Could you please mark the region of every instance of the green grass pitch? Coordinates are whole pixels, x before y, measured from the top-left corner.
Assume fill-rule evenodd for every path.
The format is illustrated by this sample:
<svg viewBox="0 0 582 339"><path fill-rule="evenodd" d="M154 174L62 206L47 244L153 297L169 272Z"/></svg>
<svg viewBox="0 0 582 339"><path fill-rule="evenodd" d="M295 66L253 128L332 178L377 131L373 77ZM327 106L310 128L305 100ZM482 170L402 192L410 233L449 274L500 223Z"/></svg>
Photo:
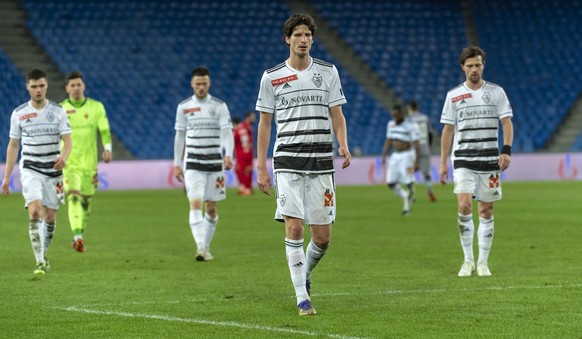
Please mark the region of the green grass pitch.
<svg viewBox="0 0 582 339"><path fill-rule="evenodd" d="M257 194L251 197L241 197L230 191L227 201L219 203L220 219L212 246L213 262L195 262L195 247L188 225L188 204L182 190L102 192L95 195L91 222L85 236L88 250L82 254L70 249L71 234L64 206L61 210L55 238L49 252L52 270L41 279L33 279L34 259L28 238L27 216L20 193L0 198L0 337L5 338L157 338L161 337L220 338L297 338L301 337L362 338L489 338L493 337L582 338L582 182L504 183L504 199L495 205L495 234L490 261L492 277L459 278L456 274L463 259L456 224L456 202L451 186L435 188L437 203L427 202L424 185L417 188L417 202L410 217L400 216L401 203L385 186L339 187L337 194L338 216L330 249L312 276L312 302L319 314L314 317L298 317L285 257L283 225L273 221L275 198Z"/></svg>

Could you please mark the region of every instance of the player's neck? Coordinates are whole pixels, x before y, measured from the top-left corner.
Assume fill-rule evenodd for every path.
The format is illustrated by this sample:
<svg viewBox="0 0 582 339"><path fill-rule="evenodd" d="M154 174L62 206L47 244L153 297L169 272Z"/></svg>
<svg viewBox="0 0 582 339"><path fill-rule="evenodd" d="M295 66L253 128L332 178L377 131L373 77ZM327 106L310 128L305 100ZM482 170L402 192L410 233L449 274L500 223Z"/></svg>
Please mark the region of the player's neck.
<svg viewBox="0 0 582 339"><path fill-rule="evenodd" d="M47 106L48 101L46 98L41 101L31 100L30 99L30 103L32 107L38 110L42 109Z"/></svg>
<svg viewBox="0 0 582 339"><path fill-rule="evenodd" d="M475 83L471 81L467 80L465 83L468 88L474 91L479 90L483 85L485 80L481 79L476 83Z"/></svg>
<svg viewBox="0 0 582 339"><path fill-rule="evenodd" d="M291 54L288 60L289 65L294 69L300 71L302 71L308 68L311 62L311 57L308 55L303 56L299 56L294 54Z"/></svg>
<svg viewBox="0 0 582 339"><path fill-rule="evenodd" d="M86 98L83 96L79 98L78 99L73 97L69 97L69 100L73 105L78 106L76 105L81 105L85 102Z"/></svg>

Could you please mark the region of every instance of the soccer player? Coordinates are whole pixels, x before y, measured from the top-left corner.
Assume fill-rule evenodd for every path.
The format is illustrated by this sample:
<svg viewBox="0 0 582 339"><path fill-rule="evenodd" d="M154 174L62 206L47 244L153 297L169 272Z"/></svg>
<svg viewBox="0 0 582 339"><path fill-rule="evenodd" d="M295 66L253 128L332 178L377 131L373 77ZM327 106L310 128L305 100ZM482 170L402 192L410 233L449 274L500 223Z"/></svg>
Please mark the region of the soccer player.
<svg viewBox="0 0 582 339"><path fill-rule="evenodd" d="M65 110L61 106L45 98L48 85L46 74L42 69L33 68L26 75L26 87L30 95L31 100L19 106L12 112L10 123L9 141L6 157L6 170L2 184L2 193L8 196L10 188L10 179L22 142L22 152L20 162L20 177L25 204L29 214L29 234L36 263L34 275L43 275L51 267L46 255L56 228L57 213L59 205L64 203L64 189L62 179L62 170L65 166L72 146L71 137L71 131ZM63 146L59 152L59 144L62 139Z"/></svg>
<svg viewBox="0 0 582 339"><path fill-rule="evenodd" d="M253 125L256 116L254 112L246 112L244 121L238 124L234 129L234 140L235 150L234 152L236 161L235 170L239 183L239 195L250 195L253 193L252 188L253 155Z"/></svg>
<svg viewBox="0 0 582 339"><path fill-rule="evenodd" d="M104 106L101 102L84 96L86 88L82 73L77 71L67 74L66 91L70 97L60 103L66 110L72 130L72 138L74 146L69 157L67 168L63 170L64 176L65 190L67 194L69 223L73 234L72 248L79 252L84 252L86 248L83 236L86 229L91 211L91 200L97 189L98 179L97 133L100 133L103 146L102 158L105 163L109 163L112 159L112 140L109 123Z"/></svg>
<svg viewBox="0 0 582 339"><path fill-rule="evenodd" d="M275 219L285 224L285 243L287 262L296 296L299 315L315 315L317 311L311 306L310 291L310 278L313 270L325 254L331 239L332 224L336 216L332 136L334 131L339 145L338 152L344 159L342 168L349 167L351 157L348 146L346 122L340 105L346 103L337 69L334 65L311 57L310 52L316 30L315 22L309 15L297 13L288 18L284 25L285 40L291 54L286 61L265 71L262 77L256 107L260 114L258 130L258 153L257 157L258 185L261 191L268 195L272 183L266 164L272 121L277 123L277 131L273 158L274 180L277 203ZM304 224L309 224L311 232L311 240L304 253Z"/></svg>
<svg viewBox="0 0 582 339"><path fill-rule="evenodd" d="M432 180L430 159L432 142L432 136L430 119L426 114L419 112L417 101L411 101L408 103L409 119L416 124L419 133L420 153L417 153L417 156L420 170L424 177L426 183L429 201L435 202L436 198L433 191L433 182Z"/></svg>
<svg viewBox="0 0 582 339"><path fill-rule="evenodd" d="M177 107L175 128L176 132L174 144L174 175L180 182L184 182L190 204L189 223L197 248L195 259L199 261L208 261L213 259L210 250L210 246L218 220L217 202L226 199L225 179L224 170L232 169L233 138L231 117L226 103L209 94L209 90L211 83L209 69L197 66L192 72L191 85L194 91L194 95L181 102ZM182 156L185 151L185 172L181 169ZM203 201L205 212L203 216Z"/></svg>
<svg viewBox="0 0 582 339"><path fill-rule="evenodd" d="M444 125L441 142L441 157L439 175L441 184L445 185L448 178L447 158L450 154L453 167L454 192L457 196L458 208L458 224L464 257L464 261L458 274L461 278L471 276L475 269L473 248L474 228L472 212L472 198L478 200L479 225L477 235L478 239L479 255L476 268L478 276L492 276L487 263L494 234L494 217L493 208L494 202L500 200L502 196L500 173L509 167L511 159L511 148L513 140L512 109L503 88L498 85L484 80L483 74L486 58L485 52L479 47L471 46L463 49L459 57L459 63L466 77L466 81L449 91L444 104L441 121ZM503 146L499 154L498 144L499 120L501 124L503 133Z"/></svg>
<svg viewBox="0 0 582 339"><path fill-rule="evenodd" d="M383 166L386 162L386 157L393 147L394 151L390 157L389 167L387 168L386 180L388 187L399 197L403 200L403 205L402 216L409 216L415 199L414 194L415 177L414 176L415 171L418 167L418 159L417 155L420 151L419 138L417 127L414 122L407 118L402 106L396 104L391 111L392 119L387 125L387 133L382 158ZM401 184L407 188L402 189Z"/></svg>

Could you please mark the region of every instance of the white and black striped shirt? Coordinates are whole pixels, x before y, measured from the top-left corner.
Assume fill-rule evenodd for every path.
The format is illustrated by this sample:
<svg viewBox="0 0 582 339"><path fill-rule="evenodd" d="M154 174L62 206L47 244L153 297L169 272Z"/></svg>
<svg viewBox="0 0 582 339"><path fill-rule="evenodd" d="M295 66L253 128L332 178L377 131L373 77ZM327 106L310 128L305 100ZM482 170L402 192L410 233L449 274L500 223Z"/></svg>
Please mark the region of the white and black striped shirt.
<svg viewBox="0 0 582 339"><path fill-rule="evenodd" d="M175 130L180 131L186 131L186 143L185 168L195 170L207 172L223 172L221 129L228 129L232 130L232 124L230 114L226 103L208 94L204 99L198 99L195 95L181 102L177 108Z"/></svg>
<svg viewBox="0 0 582 339"><path fill-rule="evenodd" d="M409 118L405 118L400 124L397 124L395 120L391 120L387 125L387 131L386 138L392 140L396 140L408 143L412 145L412 143L419 140L419 135L417 127Z"/></svg>
<svg viewBox="0 0 582 339"><path fill-rule="evenodd" d="M513 117L512 109L503 88L498 85L488 82L484 82L483 86L474 92L463 83L448 92L441 117L441 123L455 125L455 133L451 158L454 168L465 168L480 172L499 171L498 159L499 155L498 142L498 130L499 120Z"/></svg>
<svg viewBox="0 0 582 339"><path fill-rule="evenodd" d="M329 108L346 103L337 69L334 65L311 57L311 63L305 70L299 71L292 68L287 61L265 71L262 77L256 107L257 112L273 113L277 128L276 142L274 146L273 163L274 172L323 173L333 173L333 150L332 127Z"/></svg>
<svg viewBox="0 0 582 339"><path fill-rule="evenodd" d="M41 109L36 109L28 102L21 105L14 110L11 116L10 130L9 135L11 139L21 139L22 146L22 150L20 162L20 168L33 171L49 177L58 177L62 175L62 171L53 169L57 157L60 153L60 140L62 135L71 134L71 130L66 112L63 107L52 101L48 101L47 105Z"/></svg>

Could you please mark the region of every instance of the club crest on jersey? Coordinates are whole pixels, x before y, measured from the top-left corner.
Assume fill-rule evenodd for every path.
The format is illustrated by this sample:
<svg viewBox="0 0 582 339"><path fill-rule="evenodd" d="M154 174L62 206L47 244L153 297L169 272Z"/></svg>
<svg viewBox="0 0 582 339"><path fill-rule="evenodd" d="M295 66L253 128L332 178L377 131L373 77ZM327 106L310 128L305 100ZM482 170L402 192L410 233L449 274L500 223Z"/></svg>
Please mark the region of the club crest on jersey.
<svg viewBox="0 0 582 339"><path fill-rule="evenodd" d="M28 119L37 117L37 113L29 113L31 114L26 114L19 117L19 121L26 120Z"/></svg>
<svg viewBox="0 0 582 339"><path fill-rule="evenodd" d="M199 107L196 107L192 108L183 110L183 114L188 115L188 114L192 114L196 112L200 112L201 110L201 108Z"/></svg>
<svg viewBox="0 0 582 339"><path fill-rule="evenodd" d="M224 188L225 186L225 181L223 176L221 176L216 179L216 188Z"/></svg>
<svg viewBox="0 0 582 339"><path fill-rule="evenodd" d="M46 116L46 118L49 122L53 122L55 117L53 112L51 111L49 111Z"/></svg>
<svg viewBox="0 0 582 339"><path fill-rule="evenodd" d="M76 112L76 110L74 109L70 109L72 110L67 110L66 113L69 114L75 114Z"/></svg>
<svg viewBox="0 0 582 339"><path fill-rule="evenodd" d="M491 94L488 92L484 92L482 96L482 100L487 104L489 104L491 100Z"/></svg>
<svg viewBox="0 0 582 339"><path fill-rule="evenodd" d="M499 175L500 174L491 174L489 178L489 187L492 188L498 188L500 184Z"/></svg>
<svg viewBox="0 0 582 339"><path fill-rule="evenodd" d="M209 115L212 117L215 117L217 113L216 112L212 107L209 111Z"/></svg>
<svg viewBox="0 0 582 339"><path fill-rule="evenodd" d="M320 88L322 84L322 78L321 74L317 74L317 73L313 76L312 80L314 84L315 84L317 88Z"/></svg>
<svg viewBox="0 0 582 339"><path fill-rule="evenodd" d="M334 206L334 197L333 193L330 192L330 189L326 189L325 193L324 194L324 207L329 207Z"/></svg>
<svg viewBox="0 0 582 339"><path fill-rule="evenodd" d="M276 79L272 80L271 82L272 86L275 86L283 84L289 82L293 81L298 80L298 76L295 74L293 75L292 75Z"/></svg>
<svg viewBox="0 0 582 339"><path fill-rule="evenodd" d="M284 194L281 194L280 198L279 196L279 203L281 207L284 207L286 202L286 198Z"/></svg>
<svg viewBox="0 0 582 339"><path fill-rule="evenodd" d="M89 117L88 113L85 113L84 116L85 119L88 119Z"/></svg>
<svg viewBox="0 0 582 339"><path fill-rule="evenodd" d="M460 101L464 99L472 98L472 94L470 93L466 93L452 98L452 102L454 103Z"/></svg>

